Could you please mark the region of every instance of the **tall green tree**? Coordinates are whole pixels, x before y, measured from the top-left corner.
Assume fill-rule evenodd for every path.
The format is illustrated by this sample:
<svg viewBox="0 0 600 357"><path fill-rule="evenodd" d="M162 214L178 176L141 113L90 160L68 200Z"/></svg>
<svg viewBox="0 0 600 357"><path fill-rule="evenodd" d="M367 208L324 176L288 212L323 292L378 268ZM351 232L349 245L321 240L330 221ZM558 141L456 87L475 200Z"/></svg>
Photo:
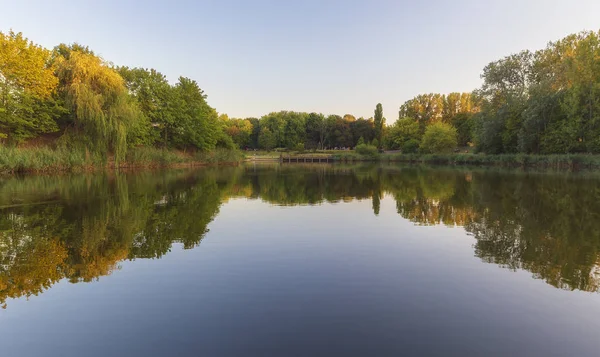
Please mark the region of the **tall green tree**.
<svg viewBox="0 0 600 357"><path fill-rule="evenodd" d="M385 119L383 115L383 109L381 103L377 103L374 113L374 120L375 138L381 146L383 135L383 130L385 123Z"/></svg>
<svg viewBox="0 0 600 357"><path fill-rule="evenodd" d="M246 148L252 146L251 142L253 130L254 130L253 125L251 121L247 119L237 119L228 119L224 122L224 126L225 133L231 137L237 147L242 148Z"/></svg>
<svg viewBox="0 0 600 357"><path fill-rule="evenodd" d="M350 123L338 115L329 115L326 120L326 124L328 127L329 134L328 139L328 146L331 148L345 148L353 146L353 138Z"/></svg>
<svg viewBox="0 0 600 357"><path fill-rule="evenodd" d="M485 67L482 76L484 83L478 94L482 101L481 111L476 117L475 136L478 149L487 153L494 154L505 152L518 152L518 137L522 127L522 113L525 108L528 95L529 83L533 57L530 51L523 51L491 63Z"/></svg>
<svg viewBox="0 0 600 357"><path fill-rule="evenodd" d="M184 148L192 146L201 151L208 151L215 148L222 133L222 129L218 122L218 114L215 109L209 106L206 101L206 96L195 81L185 77L180 77L178 82L175 86L175 91L183 106L178 109L179 126L181 130L175 134L174 141L177 145Z"/></svg>
<svg viewBox="0 0 600 357"><path fill-rule="evenodd" d="M277 139L275 135L271 131L268 127L263 127L260 132L258 140L259 147L266 150L271 150L276 147L277 143Z"/></svg>
<svg viewBox="0 0 600 357"><path fill-rule="evenodd" d="M305 133L306 140L305 144L307 149L323 149L324 143L326 139L327 133L327 128L324 115L322 114L312 112L306 116L306 135Z"/></svg>
<svg viewBox="0 0 600 357"><path fill-rule="evenodd" d="M400 108L398 118L412 118L420 124L421 130L423 133L426 126L432 123L442 121L444 114L444 96L436 93L430 93L428 94L421 94L405 102Z"/></svg>
<svg viewBox="0 0 600 357"><path fill-rule="evenodd" d="M352 132L353 140L353 146L358 145L358 141L361 137L367 142L371 142L375 139L376 135L374 123L373 119L368 119L360 118L356 120L351 122L350 123L350 127Z"/></svg>
<svg viewBox="0 0 600 357"><path fill-rule="evenodd" d="M140 109L151 125L150 128L143 139L144 143L151 144L160 143L165 146L173 146L172 140L178 130L178 111L184 106L180 99L177 95L175 90L169 83L165 75L153 69L119 67L118 71L123 78L130 94L136 99Z"/></svg>

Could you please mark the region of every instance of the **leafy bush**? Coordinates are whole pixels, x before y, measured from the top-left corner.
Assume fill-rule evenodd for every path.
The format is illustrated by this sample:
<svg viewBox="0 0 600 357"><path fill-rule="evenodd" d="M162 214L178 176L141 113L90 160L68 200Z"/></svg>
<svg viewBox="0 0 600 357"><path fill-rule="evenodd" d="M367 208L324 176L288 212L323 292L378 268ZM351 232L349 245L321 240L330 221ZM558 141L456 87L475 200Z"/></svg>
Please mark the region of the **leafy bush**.
<svg viewBox="0 0 600 357"><path fill-rule="evenodd" d="M401 147L401 151L408 154L412 153L416 153L418 151L420 144L421 143L417 140L413 139L409 139L403 143Z"/></svg>
<svg viewBox="0 0 600 357"><path fill-rule="evenodd" d="M394 123L388 130L385 140L385 146L391 150L397 150L399 149L406 153L417 152L421 137L420 127L417 121L411 118L401 118ZM413 148L415 141L417 147ZM405 151L405 146L409 151Z"/></svg>
<svg viewBox="0 0 600 357"><path fill-rule="evenodd" d="M372 145L361 144L356 146L355 151L358 154L363 156L367 156L373 158L377 157L378 155L378 151L377 147Z"/></svg>
<svg viewBox="0 0 600 357"><path fill-rule="evenodd" d="M233 140L231 136L228 135L223 131L219 133L217 140L216 147L218 148L232 150L236 150L238 147Z"/></svg>
<svg viewBox="0 0 600 357"><path fill-rule="evenodd" d="M420 145L420 149L422 153L450 153L457 145L457 129L450 125L445 123L435 123L427 126Z"/></svg>

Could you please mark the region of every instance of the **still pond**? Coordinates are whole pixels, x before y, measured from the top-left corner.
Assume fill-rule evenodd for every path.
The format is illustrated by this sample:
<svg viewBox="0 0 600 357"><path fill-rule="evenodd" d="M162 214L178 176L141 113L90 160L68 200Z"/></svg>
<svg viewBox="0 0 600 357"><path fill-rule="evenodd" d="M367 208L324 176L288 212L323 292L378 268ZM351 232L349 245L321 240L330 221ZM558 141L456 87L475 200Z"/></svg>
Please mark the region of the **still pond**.
<svg viewBox="0 0 600 357"><path fill-rule="evenodd" d="M0 177L0 357L74 356L464 356L599 356L600 344L600 173L560 173L393 166L352 166L321 164L248 165L236 167L103 174L13 177Z"/></svg>

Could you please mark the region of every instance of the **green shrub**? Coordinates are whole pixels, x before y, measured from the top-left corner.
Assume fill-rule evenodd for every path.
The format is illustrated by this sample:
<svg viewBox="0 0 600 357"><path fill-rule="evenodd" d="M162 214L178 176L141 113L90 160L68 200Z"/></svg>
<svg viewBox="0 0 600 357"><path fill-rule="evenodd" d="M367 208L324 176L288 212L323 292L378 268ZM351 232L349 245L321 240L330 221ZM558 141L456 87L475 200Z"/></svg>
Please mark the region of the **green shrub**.
<svg viewBox="0 0 600 357"><path fill-rule="evenodd" d="M445 123L434 123L427 127L424 134L420 146L421 153L448 153L457 147L457 129L450 125Z"/></svg>
<svg viewBox="0 0 600 357"><path fill-rule="evenodd" d="M366 156L372 158L376 158L378 155L378 150L376 146L370 145L362 144L356 146L355 151L358 154L362 156Z"/></svg>
<svg viewBox="0 0 600 357"><path fill-rule="evenodd" d="M373 139L372 143L371 141L371 146L372 146L378 149L380 144L378 140L377 139Z"/></svg>
<svg viewBox="0 0 600 357"><path fill-rule="evenodd" d="M411 118L401 118L395 122L392 126L388 127L388 130L384 140L386 148L393 150L397 150L399 149L405 152L404 148L406 144L407 149L412 150L415 142L417 143L416 148L418 149L421 137L421 132L419 123L415 120ZM408 151L412 153L417 151Z"/></svg>
<svg viewBox="0 0 600 357"><path fill-rule="evenodd" d="M402 144L401 149L402 153L406 153L408 154L415 153L419 150L420 142L417 140L413 139L409 139Z"/></svg>

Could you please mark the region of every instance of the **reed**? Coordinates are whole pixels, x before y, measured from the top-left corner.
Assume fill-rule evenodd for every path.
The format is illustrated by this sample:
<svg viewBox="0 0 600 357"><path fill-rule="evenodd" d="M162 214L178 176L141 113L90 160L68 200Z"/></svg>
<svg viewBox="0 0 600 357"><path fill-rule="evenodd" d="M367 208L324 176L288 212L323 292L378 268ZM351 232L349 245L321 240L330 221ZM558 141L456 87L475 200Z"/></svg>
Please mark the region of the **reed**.
<svg viewBox="0 0 600 357"><path fill-rule="evenodd" d="M167 150L148 147L131 148L122 162L116 163L112 160L107 161L97 155L92 154L84 149L38 147L24 148L0 146L0 174L65 172L72 172L91 171L108 168L141 167L195 166L212 164L239 163L244 156L237 150L218 149L207 153L185 153L173 150Z"/></svg>

